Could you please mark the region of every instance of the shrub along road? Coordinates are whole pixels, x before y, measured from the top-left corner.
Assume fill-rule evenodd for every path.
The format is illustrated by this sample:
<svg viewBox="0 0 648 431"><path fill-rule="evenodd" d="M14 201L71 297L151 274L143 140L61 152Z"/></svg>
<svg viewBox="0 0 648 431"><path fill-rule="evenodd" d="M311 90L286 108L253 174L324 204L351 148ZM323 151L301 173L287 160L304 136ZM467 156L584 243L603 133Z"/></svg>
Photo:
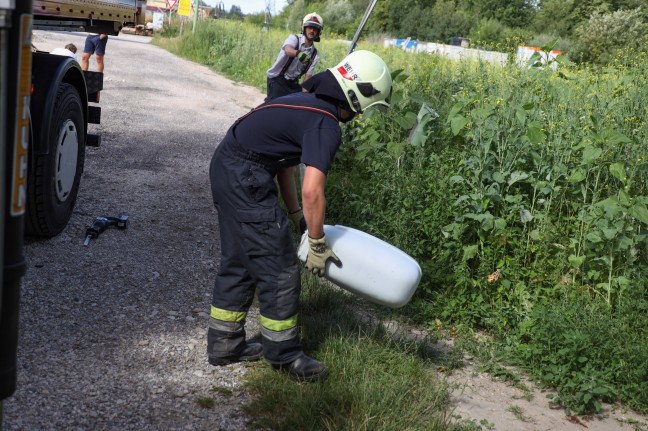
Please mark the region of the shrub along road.
<svg viewBox="0 0 648 431"><path fill-rule="evenodd" d="M203 430L212 429L245 430L246 422L241 407L250 398L239 386L246 369L239 365L217 368L207 365L205 336L212 285L218 258L217 224L208 186L208 163L214 148L233 120L261 102L264 95L257 89L232 83L204 67L180 59L159 48L148 44L149 38L123 35L110 38L107 48L104 90L101 95L102 124L90 126L103 135L102 147L88 149L79 198L71 222L62 234L51 240L28 239L25 250L29 268L23 283L20 330L18 391L5 402L4 429L83 429L106 430L182 429ZM582 425L568 421L560 410L549 410L547 400L539 393L530 401L522 400L520 391L467 369L449 378L464 391L456 391L457 414L482 424L484 428L504 430L581 430ZM124 231L109 229L85 248L83 244L85 230L98 215L129 215L129 228ZM81 50L86 34L35 32L34 46L47 51L73 41ZM589 429L606 430L622 428L619 411L605 418L588 422ZM250 332L255 333L255 319L252 315Z"/></svg>

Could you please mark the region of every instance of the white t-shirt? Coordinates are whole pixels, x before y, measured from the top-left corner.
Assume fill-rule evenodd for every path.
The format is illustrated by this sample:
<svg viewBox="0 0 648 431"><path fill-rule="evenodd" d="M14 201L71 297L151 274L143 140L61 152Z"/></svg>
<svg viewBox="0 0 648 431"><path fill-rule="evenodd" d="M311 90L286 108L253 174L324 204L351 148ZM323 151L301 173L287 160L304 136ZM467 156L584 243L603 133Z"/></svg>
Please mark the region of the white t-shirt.
<svg viewBox="0 0 648 431"><path fill-rule="evenodd" d="M65 48L56 48L49 53L52 54L57 55L68 56L74 58L75 60L77 59L75 53Z"/></svg>

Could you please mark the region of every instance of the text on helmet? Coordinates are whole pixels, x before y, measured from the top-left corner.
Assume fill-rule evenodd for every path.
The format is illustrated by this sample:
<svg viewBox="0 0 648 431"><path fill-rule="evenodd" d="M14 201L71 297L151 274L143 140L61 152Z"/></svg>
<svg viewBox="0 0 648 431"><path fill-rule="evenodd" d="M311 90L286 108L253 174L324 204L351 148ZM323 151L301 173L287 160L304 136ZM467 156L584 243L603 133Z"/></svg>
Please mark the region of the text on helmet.
<svg viewBox="0 0 648 431"><path fill-rule="evenodd" d="M359 78L358 74L354 71L352 66L347 62L337 68L338 71L342 76L345 79L353 81L358 80Z"/></svg>

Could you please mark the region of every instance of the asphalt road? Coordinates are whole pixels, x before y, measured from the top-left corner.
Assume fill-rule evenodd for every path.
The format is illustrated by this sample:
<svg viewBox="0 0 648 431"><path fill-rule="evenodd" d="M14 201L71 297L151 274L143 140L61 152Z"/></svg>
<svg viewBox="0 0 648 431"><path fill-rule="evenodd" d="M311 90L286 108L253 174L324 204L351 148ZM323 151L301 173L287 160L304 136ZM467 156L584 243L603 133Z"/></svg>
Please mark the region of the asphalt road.
<svg viewBox="0 0 648 431"><path fill-rule="evenodd" d="M90 131L99 132L103 140L100 148L88 148L77 205L69 225L60 236L48 240L28 239L24 249L29 268L23 281L20 323L18 389L4 404L3 430L98 430L247 429L241 407L248 395L240 388L240 376L247 371L243 366L211 367L206 361L206 332L211 291L219 254L216 215L209 192L208 165L214 149L234 120L261 102L264 95L257 89L233 83L201 66L178 58L148 43L151 38L129 35L110 37L106 51L104 89L101 94L102 124L90 126ZM129 215L127 230L109 229L84 248L85 229L100 215ZM85 33L35 32L33 44L46 52L71 42L82 50ZM197 401L206 397L216 400L213 408L202 408ZM89 69L96 70L93 56Z"/></svg>

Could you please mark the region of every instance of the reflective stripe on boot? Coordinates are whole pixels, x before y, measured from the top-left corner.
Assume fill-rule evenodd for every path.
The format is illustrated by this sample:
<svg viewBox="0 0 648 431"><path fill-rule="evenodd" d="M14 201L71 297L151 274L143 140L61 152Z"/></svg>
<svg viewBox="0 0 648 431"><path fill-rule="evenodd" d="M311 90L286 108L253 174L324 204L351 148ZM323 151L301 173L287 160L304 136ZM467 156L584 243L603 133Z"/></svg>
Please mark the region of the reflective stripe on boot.
<svg viewBox="0 0 648 431"><path fill-rule="evenodd" d="M211 309L208 333L208 354L210 359L229 358L235 356L246 348L244 323L245 325L246 312L234 312L217 308L212 305Z"/></svg>

